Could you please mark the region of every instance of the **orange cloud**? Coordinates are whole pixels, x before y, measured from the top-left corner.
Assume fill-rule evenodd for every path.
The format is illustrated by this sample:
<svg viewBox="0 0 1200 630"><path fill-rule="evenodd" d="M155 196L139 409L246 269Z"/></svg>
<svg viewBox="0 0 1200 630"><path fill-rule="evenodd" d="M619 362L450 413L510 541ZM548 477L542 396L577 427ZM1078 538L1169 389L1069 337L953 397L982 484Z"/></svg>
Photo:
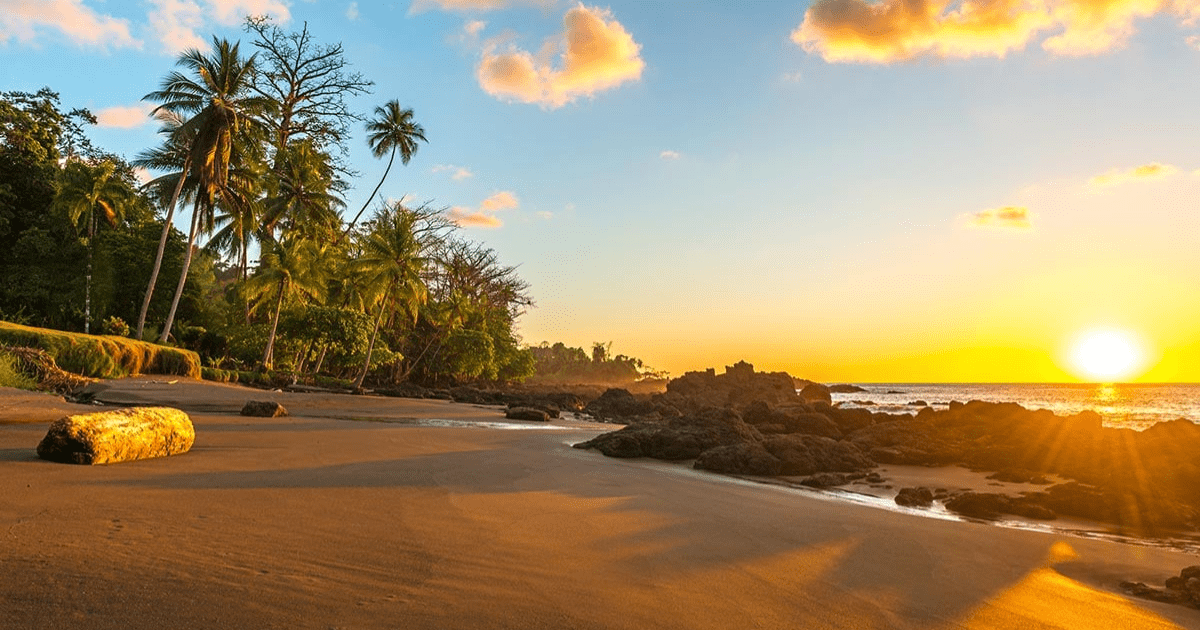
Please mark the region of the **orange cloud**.
<svg viewBox="0 0 1200 630"><path fill-rule="evenodd" d="M970 227L1016 230L1028 230L1032 228L1030 220L1030 213L1026 207L1009 206L1000 208L983 210L977 213L966 215L967 223Z"/></svg>
<svg viewBox="0 0 1200 630"><path fill-rule="evenodd" d="M1159 179L1175 174L1178 170L1174 165L1155 163L1150 163L1124 170L1118 169L1113 169L1105 173L1091 178L1088 183L1094 187L1104 187L1113 186L1129 182Z"/></svg>
<svg viewBox="0 0 1200 630"><path fill-rule="evenodd" d="M459 206L452 207L447 214L450 219L459 225L465 227L477 227L489 229L495 229L503 226L503 221L494 213L505 210L519 208L519 201L513 192L501 191L490 196L482 202L478 211L470 208Z"/></svg>
<svg viewBox="0 0 1200 630"><path fill-rule="evenodd" d="M808 9L800 26L792 34L793 42L831 62L888 63L926 56L948 58L1001 57L1022 49L1041 35L1055 33L1041 41L1042 48L1057 55L1084 55L1100 53L1122 47L1135 30L1134 21L1167 12L1186 22L1200 16L1199 0L965 0L959 3L948 0L817 0Z"/></svg>
<svg viewBox="0 0 1200 630"><path fill-rule="evenodd" d="M82 0L0 0L0 43L4 43L13 38L24 44L32 44L40 33L47 29L57 30L79 45L106 48L110 46L117 48L128 47L140 48L141 43L131 35L128 20L98 14L84 5Z"/></svg>
<svg viewBox="0 0 1200 630"><path fill-rule="evenodd" d="M473 211L469 208L456 206L451 208L448 213L448 217L458 225L464 227L477 227L487 229L493 229L502 227L503 223L498 217L482 212Z"/></svg>
<svg viewBox="0 0 1200 630"><path fill-rule="evenodd" d="M126 107L122 106L112 107L101 110L96 113L98 127L127 129L141 126L154 121L149 114L154 105L141 104Z"/></svg>
<svg viewBox="0 0 1200 630"><path fill-rule="evenodd" d="M519 201L513 193L508 191L503 191L494 194L483 201L481 205L481 210L485 212L494 212L509 209L513 209L519 207Z"/></svg>
<svg viewBox="0 0 1200 630"><path fill-rule="evenodd" d="M640 55L640 46L609 11L579 4L564 15L564 32L556 39L548 40L537 57L526 51L511 47L506 52L497 52L497 43L485 47L477 73L478 81L485 92L500 99L539 104L544 107L558 108L583 96L592 96L598 92L616 87L626 82L639 80L645 64ZM556 52L560 51L558 68L551 62Z"/></svg>

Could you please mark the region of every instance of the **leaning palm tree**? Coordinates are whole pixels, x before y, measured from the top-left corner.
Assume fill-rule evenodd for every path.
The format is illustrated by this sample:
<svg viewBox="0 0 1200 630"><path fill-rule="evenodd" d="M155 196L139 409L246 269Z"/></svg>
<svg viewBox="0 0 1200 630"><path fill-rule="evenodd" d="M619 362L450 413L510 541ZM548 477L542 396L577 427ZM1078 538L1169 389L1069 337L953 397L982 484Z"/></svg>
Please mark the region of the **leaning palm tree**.
<svg viewBox="0 0 1200 630"><path fill-rule="evenodd" d="M363 367L354 383L356 388L361 387L368 371L380 328L388 316L402 308L415 322L419 308L428 295L422 274L429 262L427 253L431 243L423 239L418 224L421 215L398 204L383 207L371 223L369 231L362 238L361 253L354 263L354 268L363 284L367 304L376 309L375 322Z"/></svg>
<svg viewBox="0 0 1200 630"><path fill-rule="evenodd" d="M342 234L342 239L349 233L376 195L389 174L397 153L401 156L402 164L407 165L418 149L418 141L427 142L424 128L413 120L413 109L402 109L397 100L392 100L375 109L375 118L367 123L368 144L375 158L380 159L386 154L390 154L388 163L382 178L369 197Z"/></svg>
<svg viewBox="0 0 1200 630"><path fill-rule="evenodd" d="M187 145L188 173L195 177L197 189L194 210L212 211L220 200L227 197L229 172L237 143L254 141L255 131L262 127L253 116L269 110L271 103L269 99L256 95L251 86L255 57L241 58L238 44L214 37L212 55L208 56L196 49L185 51L177 61L177 65L189 70L190 74L174 71L165 78L159 90L146 95L143 99L161 103L155 110L177 114L183 121L176 132L189 140ZM202 225L204 221L193 218L181 276L160 339L164 343L168 338L190 266L198 223Z"/></svg>
<svg viewBox="0 0 1200 630"><path fill-rule="evenodd" d="M247 283L248 293L252 296L269 296L273 291L275 302L271 325L262 361L263 370L273 369L275 339L283 304L290 295L299 293L319 301L324 297L330 277L331 265L325 263L325 250L312 240L296 238L284 243L273 241L264 242L258 271Z"/></svg>
<svg viewBox="0 0 1200 630"><path fill-rule="evenodd" d="M54 206L64 212L73 225L78 225L81 219L86 221L86 245L87 257L85 287L84 332L90 334L91 304L91 294L94 242L99 220L97 209L108 224L114 227L123 219L126 209L136 203L136 193L129 183L123 180L117 170L117 166L112 160L104 160L94 165L73 159L64 167L60 188L54 200Z"/></svg>

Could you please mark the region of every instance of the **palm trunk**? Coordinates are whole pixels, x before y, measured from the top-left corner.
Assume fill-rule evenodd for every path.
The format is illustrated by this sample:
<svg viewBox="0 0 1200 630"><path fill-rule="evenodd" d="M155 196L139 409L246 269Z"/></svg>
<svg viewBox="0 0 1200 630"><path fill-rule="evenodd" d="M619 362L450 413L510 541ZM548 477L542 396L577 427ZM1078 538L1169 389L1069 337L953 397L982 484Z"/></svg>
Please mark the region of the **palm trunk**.
<svg viewBox="0 0 1200 630"><path fill-rule="evenodd" d="M89 211L88 234L87 257L85 284L85 313L84 330L85 334L90 334L91 304L91 289L93 273L93 256L95 232L96 230L95 223L94 208Z"/></svg>
<svg viewBox="0 0 1200 630"><path fill-rule="evenodd" d="M273 349L282 305L286 291L287 278L285 275L280 281L279 295L274 313L266 347L262 363L264 371L270 371L273 367Z"/></svg>
<svg viewBox="0 0 1200 630"><path fill-rule="evenodd" d="M185 252L182 271L163 330L160 336L160 343L167 343L170 332L185 285L190 267L193 247L198 229L199 217L199 198L198 196L194 205L187 246Z"/></svg>
<svg viewBox="0 0 1200 630"><path fill-rule="evenodd" d="M347 236L359 219L381 187L389 173L394 161L396 151L394 147L384 174L380 181L362 208L358 212L339 238L337 242L339 242Z"/></svg>
<svg viewBox="0 0 1200 630"><path fill-rule="evenodd" d="M169 204L152 271L144 297L137 324L136 335L137 340L142 340L145 321L160 269L170 229L175 207L179 197L190 166L190 154L185 160L181 174Z"/></svg>
<svg viewBox="0 0 1200 630"><path fill-rule="evenodd" d="M313 370L313 376L319 376L321 367L322 367L328 349L328 345L323 345L315 367Z"/></svg>
<svg viewBox="0 0 1200 630"><path fill-rule="evenodd" d="M381 302L379 315L375 324L368 348L365 362L361 372L354 383L354 389L360 389L367 374L372 356L373 350L381 324L384 318L386 302Z"/></svg>

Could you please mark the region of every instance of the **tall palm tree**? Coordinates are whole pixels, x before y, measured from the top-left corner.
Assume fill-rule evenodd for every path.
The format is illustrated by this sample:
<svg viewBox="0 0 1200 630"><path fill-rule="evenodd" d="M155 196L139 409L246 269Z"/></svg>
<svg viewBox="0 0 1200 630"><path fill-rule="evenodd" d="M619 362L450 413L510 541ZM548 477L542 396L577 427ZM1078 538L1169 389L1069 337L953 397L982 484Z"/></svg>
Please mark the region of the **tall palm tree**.
<svg viewBox="0 0 1200 630"><path fill-rule="evenodd" d="M292 143L278 160L278 165L274 172L277 178L274 182L274 191L266 198L263 224L270 233L279 228L286 233L298 233L310 238L332 241L337 233L340 220L338 211L345 204L337 194L336 170L329 155L314 148L310 141L303 140Z"/></svg>
<svg viewBox="0 0 1200 630"><path fill-rule="evenodd" d="M159 90L146 95L143 99L161 103L154 112L165 111L177 114L184 120L177 132L190 140L187 153L191 175L195 177L197 189L193 213L200 210L210 213L221 199L234 204L228 194L229 169L238 143L256 141L255 132L261 133L261 124L253 117L269 110L272 105L270 100L253 92L251 83L256 56L241 58L238 44L213 36L213 53L209 56L195 49L185 51L177 61L177 65L189 70L189 75L173 70L163 81ZM204 223L193 216L182 272L160 339L164 343L168 338L190 266L198 223Z"/></svg>
<svg viewBox="0 0 1200 630"><path fill-rule="evenodd" d="M263 368L269 370L273 368L274 346L281 311L286 298L297 292L319 301L324 297L330 277L331 265L325 263L325 250L312 240L296 238L284 243L269 240L264 242L258 272L246 283L250 295L262 297L274 292L275 302L271 326L262 361Z"/></svg>
<svg viewBox="0 0 1200 630"><path fill-rule="evenodd" d="M136 326L136 339L142 340L145 322L160 270L177 203L181 195L190 170L190 141L180 129L185 121L175 112L160 109L155 115L163 124L158 132L166 136L161 146L142 152L131 162L135 166L156 170L170 171L169 173L148 183L145 188L162 196L162 190L172 190L165 203L166 213L158 247Z"/></svg>
<svg viewBox="0 0 1200 630"><path fill-rule="evenodd" d="M377 310L375 322L364 364L355 382L355 388L361 387L368 371L379 331L386 317L402 308L415 322L419 307L427 298L427 290L422 275L429 261L427 254L431 244L420 236L419 215L399 204L382 207L370 225L370 229L362 238L361 253L353 265L359 274L368 297L367 303Z"/></svg>
<svg viewBox="0 0 1200 630"><path fill-rule="evenodd" d="M375 109L375 118L366 124L368 146L370 147L375 158L380 159L386 154L390 154L388 163L382 178L369 197L342 234L342 239L349 233L376 195L389 174L397 153L401 156L402 164L407 165L418 149L418 141L427 142L424 128L414 121L413 109L402 109L397 100L392 100Z"/></svg>
<svg viewBox="0 0 1200 630"><path fill-rule="evenodd" d="M84 332L90 334L91 300L94 242L99 220L98 209L106 222L114 227L123 219L126 209L136 202L136 193L129 183L123 180L117 170L117 166L112 160L104 160L96 164L90 164L77 160L71 160L64 168L60 187L53 204L67 215L72 224L77 225L81 219L86 221L86 247L87 255L85 289Z"/></svg>

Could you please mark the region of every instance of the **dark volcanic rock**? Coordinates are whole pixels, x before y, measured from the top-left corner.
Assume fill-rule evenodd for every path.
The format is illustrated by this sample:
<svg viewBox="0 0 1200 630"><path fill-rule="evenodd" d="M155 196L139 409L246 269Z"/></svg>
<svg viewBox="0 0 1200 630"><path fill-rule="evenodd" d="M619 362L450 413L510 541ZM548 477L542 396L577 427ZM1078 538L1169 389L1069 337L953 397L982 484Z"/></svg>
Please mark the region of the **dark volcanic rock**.
<svg viewBox="0 0 1200 630"><path fill-rule="evenodd" d="M764 448L782 462L780 475L811 475L818 472L854 472L872 468L876 465L865 456L854 445L819 436L797 434L769 436L764 440Z"/></svg>
<svg viewBox="0 0 1200 630"><path fill-rule="evenodd" d="M1058 517L1053 511L1029 498L1015 498L1000 494L965 492L947 500L944 504L948 510L966 516L988 519L995 519L1002 515L1007 514L1042 520L1053 520Z"/></svg>
<svg viewBox="0 0 1200 630"><path fill-rule="evenodd" d="M868 390L859 386L851 384L835 384L827 386L831 393L858 393L867 392Z"/></svg>
<svg viewBox="0 0 1200 630"><path fill-rule="evenodd" d="M753 366L743 361L726 368L725 373L720 375L711 369L705 372L689 372L669 382L665 393L655 398L664 404L668 404L685 413L710 406L740 408L756 401L764 401L774 406L803 402L796 392L793 378L785 373L767 373L755 372Z"/></svg>
<svg viewBox="0 0 1200 630"><path fill-rule="evenodd" d="M761 444L748 442L722 446L703 451L695 463L693 468L721 473L771 476L779 474L781 462L764 449Z"/></svg>
<svg viewBox="0 0 1200 630"><path fill-rule="evenodd" d="M506 410L505 418L515 420L542 422L547 422L551 417L546 411L529 407L511 407Z"/></svg>
<svg viewBox="0 0 1200 630"><path fill-rule="evenodd" d="M273 401L247 401L241 410L240 414L244 416L263 417L272 417L287 416L288 412L280 403Z"/></svg>
<svg viewBox="0 0 1200 630"><path fill-rule="evenodd" d="M817 488L827 488L841 486L850 482L850 478L846 474L840 473L817 473L806 478L800 481L800 485Z"/></svg>
<svg viewBox="0 0 1200 630"><path fill-rule="evenodd" d="M575 446L579 448L594 448L609 456L620 457L648 457L667 460L695 459L706 450L720 446L761 441L761 435L757 430L744 422L735 410L723 408L708 408L693 414L677 417L665 422L643 422L630 425L620 430L604 434Z"/></svg>
<svg viewBox="0 0 1200 630"><path fill-rule="evenodd" d="M639 400L627 390L618 388L610 388L600 396L585 407L585 411L599 419L609 421L620 419L634 419L652 413L655 407L648 402Z"/></svg>
<svg viewBox="0 0 1200 630"><path fill-rule="evenodd" d="M809 407L803 405L784 407L773 409L765 401L757 401L746 406L742 413L745 421L756 426L764 433L797 433L823 436L838 439L842 437L842 431L828 416L808 411Z"/></svg>
<svg viewBox="0 0 1200 630"><path fill-rule="evenodd" d="M830 389L825 385L818 383L810 383L802 388L798 394L800 398L806 402L819 402L832 403L832 398Z"/></svg>
<svg viewBox="0 0 1200 630"><path fill-rule="evenodd" d="M542 412L549 418L559 418L561 414L558 405L548 400L544 400L530 399L525 401L508 403L507 407L509 410L516 409L534 409Z"/></svg>
<svg viewBox="0 0 1200 630"><path fill-rule="evenodd" d="M1176 604L1189 605L1200 609L1200 566L1190 566L1183 569L1179 575L1167 579L1165 583L1166 590L1152 587L1140 582L1121 582L1120 587L1132 595L1155 601Z"/></svg>
<svg viewBox="0 0 1200 630"><path fill-rule="evenodd" d="M1019 483L1028 483L1038 485L1048 485L1052 483L1051 481L1041 474L1026 470L1022 470L1006 469L987 476L988 479L1004 482Z"/></svg>
<svg viewBox="0 0 1200 630"><path fill-rule="evenodd" d="M894 500L896 504L908 507L929 507L933 504L934 497L933 492L928 488L920 487L918 488L904 488L900 490Z"/></svg>

